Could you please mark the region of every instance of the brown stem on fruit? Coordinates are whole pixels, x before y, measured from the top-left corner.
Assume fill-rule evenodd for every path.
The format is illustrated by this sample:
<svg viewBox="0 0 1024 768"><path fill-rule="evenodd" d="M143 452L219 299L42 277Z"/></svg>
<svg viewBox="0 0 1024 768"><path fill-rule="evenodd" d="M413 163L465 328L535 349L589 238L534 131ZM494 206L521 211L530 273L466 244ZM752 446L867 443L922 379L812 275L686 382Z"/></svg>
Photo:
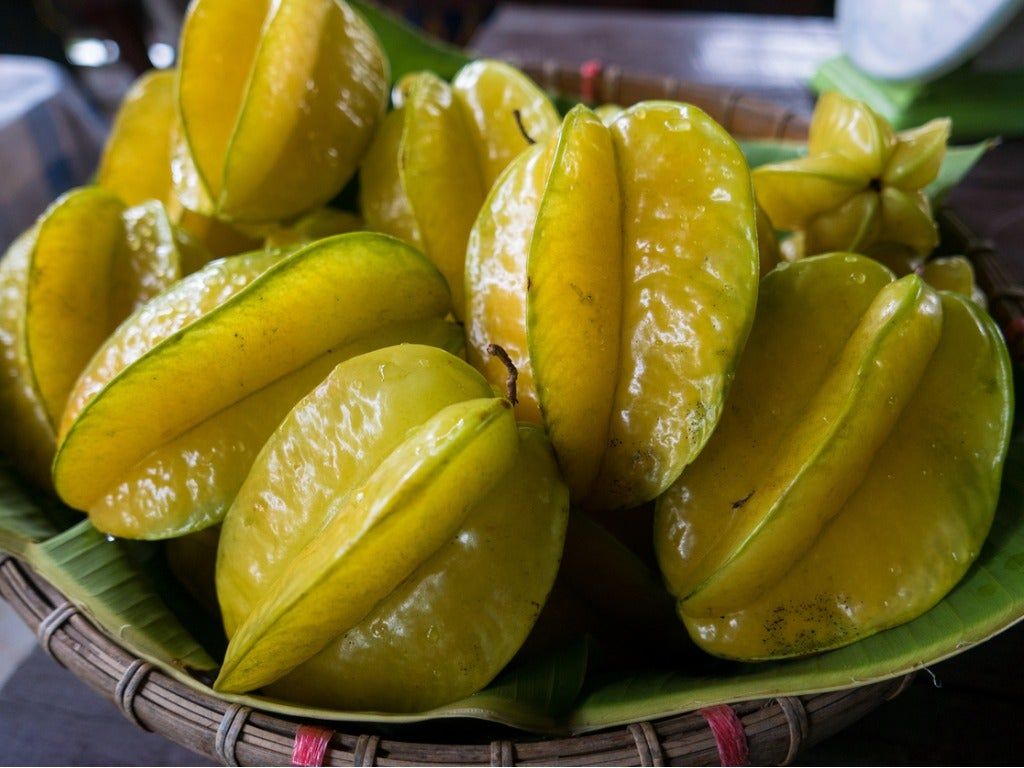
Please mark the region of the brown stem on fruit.
<svg viewBox="0 0 1024 768"><path fill-rule="evenodd" d="M521 110L516 109L512 112L518 128L522 135L529 145L533 145L537 143L528 133L525 128L523 121Z"/></svg>
<svg viewBox="0 0 1024 768"><path fill-rule="evenodd" d="M508 372L508 376L506 382L506 390L507 398L513 405L517 404L517 387L518 371L507 352L501 346L492 343L487 346L488 354L498 358L506 368Z"/></svg>

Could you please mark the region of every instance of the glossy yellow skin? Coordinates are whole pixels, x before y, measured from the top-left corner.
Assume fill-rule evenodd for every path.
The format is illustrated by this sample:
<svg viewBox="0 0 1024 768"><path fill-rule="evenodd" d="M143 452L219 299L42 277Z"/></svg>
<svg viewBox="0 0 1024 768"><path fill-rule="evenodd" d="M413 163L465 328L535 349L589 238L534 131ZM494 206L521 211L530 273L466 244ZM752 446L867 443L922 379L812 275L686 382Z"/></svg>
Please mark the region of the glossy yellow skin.
<svg viewBox="0 0 1024 768"><path fill-rule="evenodd" d="M54 430L33 377L27 355L25 331L25 301L34 230L29 230L18 238L9 248L0 263L0 405L2 412L2 442L6 456L12 460L22 476L41 488L50 488L50 466L54 450Z"/></svg>
<svg viewBox="0 0 1024 768"><path fill-rule="evenodd" d="M191 5L182 32L178 101L184 143L177 149L175 183L179 195L186 208L230 220L259 223L290 218L329 201L353 174L386 107L388 72L387 60L372 29L342 0L198 0Z"/></svg>
<svg viewBox="0 0 1024 768"><path fill-rule="evenodd" d="M387 116L368 153L361 172L361 206L368 228L405 239L425 252L446 277L451 288L456 317L461 318L464 305L463 277L467 236L488 190L507 165L531 143L523 131L533 140L542 140L556 130L560 120L548 97L524 75L506 64L484 60L471 63L460 71L450 85L428 72L405 77L396 90L401 104ZM514 114L518 109L524 130L520 130Z"/></svg>
<svg viewBox="0 0 1024 768"><path fill-rule="evenodd" d="M155 449L124 473L112 487L87 510L96 529L123 538L162 539L181 535L219 523L245 479L259 450L298 400L314 389L341 361L375 349L408 342L434 345L458 354L463 345L461 332L455 325L436 318L387 325L337 349L331 350L216 414Z"/></svg>
<svg viewBox="0 0 1024 768"><path fill-rule="evenodd" d="M124 202L133 206L149 201L161 201L166 207L179 241L179 250L187 251L191 243L182 234L182 229L198 241L200 248L194 266L184 270L187 275L209 260L206 250L217 256L231 255L254 249L260 244L226 224L183 207L174 192L172 171L175 148L181 141L176 96L177 70L147 72L139 77L121 103L103 151L96 177L97 185L114 193Z"/></svg>
<svg viewBox="0 0 1024 768"><path fill-rule="evenodd" d="M310 243L329 236L357 231L364 229L363 222L358 215L350 212L328 208L319 208L305 215L289 225L272 228L264 240L265 247L271 248L288 247L292 248Z"/></svg>
<svg viewBox="0 0 1024 768"><path fill-rule="evenodd" d="M147 200L167 201L171 185L171 126L176 120L175 90L176 70L150 71L139 77L125 96L119 108L103 151L96 177L96 184L114 192L127 204L135 205Z"/></svg>
<svg viewBox="0 0 1024 768"><path fill-rule="evenodd" d="M834 251L851 251L873 255L892 266L893 252L906 250L918 258L927 255L939 241L929 202L921 190L935 179L944 156L951 125L948 119L936 119L919 128L895 134L887 122L864 104L832 91L822 96L814 112L810 128L807 157L763 166L752 172L759 204L764 208L775 227L800 232L800 255L812 255Z"/></svg>
<svg viewBox="0 0 1024 768"><path fill-rule="evenodd" d="M689 105L649 101L626 110L607 127L585 107L574 108L551 141L521 154L494 186L474 226L467 252L467 356L496 386L504 382L504 369L486 356L487 343L504 347L520 372L518 417L546 424L575 500L587 508L630 508L659 495L697 455L717 421L734 363L752 320L757 288L758 258L753 197L746 163L732 139L704 113Z"/></svg>
<svg viewBox="0 0 1024 768"><path fill-rule="evenodd" d="M536 427L517 428L508 402L493 397L488 383L460 359L435 348L408 345L379 350L344 362L312 393L300 402L268 442L225 519L217 565L217 590L230 645L216 688L238 692L270 684L269 692L295 701L354 709L417 711L467 695L489 683L522 644L554 580L566 527L569 501L546 439Z"/></svg>
<svg viewBox="0 0 1024 768"><path fill-rule="evenodd" d="M770 220L761 208L757 205L756 212L756 225L759 260L759 273L762 277L766 274L785 258L780 248L776 233Z"/></svg>
<svg viewBox="0 0 1024 768"><path fill-rule="evenodd" d="M954 586L976 556L992 522L1011 422L1012 402L1008 356L997 327L975 305L956 294L935 292L913 274L896 281L887 269L864 256L833 254L779 266L762 281L757 317L720 425L701 455L658 502L654 537L661 569L692 638L708 652L731 658L757 660L807 654L835 647L914 618L935 604Z"/></svg>
<svg viewBox="0 0 1024 768"><path fill-rule="evenodd" d="M976 282L974 270L969 260L961 255L931 259L924 263L919 272L923 280L936 289L956 292L968 297L977 304L984 309L987 305L985 294L981 291Z"/></svg>
<svg viewBox="0 0 1024 768"><path fill-rule="evenodd" d="M20 470L41 487L50 487L49 466L54 450L54 434L72 386L88 360L118 323L137 307L175 282L198 259L179 245L163 206L154 200L128 209L116 196L95 186L70 191L50 206L31 230L20 237L0 266L0 308L2 344L0 404L10 425L9 451Z"/></svg>
<svg viewBox="0 0 1024 768"><path fill-rule="evenodd" d="M58 492L68 505L88 510L152 452L220 412L325 354L394 324L444 316L450 304L443 278L421 255L397 240L376 234L356 233L321 240L283 258L273 252L213 263L143 308L108 340L77 383L61 423L53 477Z"/></svg>

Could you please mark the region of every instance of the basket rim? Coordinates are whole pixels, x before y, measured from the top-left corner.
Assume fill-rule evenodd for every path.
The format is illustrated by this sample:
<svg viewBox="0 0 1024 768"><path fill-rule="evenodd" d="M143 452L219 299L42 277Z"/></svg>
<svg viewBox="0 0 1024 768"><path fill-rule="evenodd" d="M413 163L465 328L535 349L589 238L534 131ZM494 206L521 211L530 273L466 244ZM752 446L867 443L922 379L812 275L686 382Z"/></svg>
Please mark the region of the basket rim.
<svg viewBox="0 0 1024 768"><path fill-rule="evenodd" d="M126 650L22 560L0 552L0 595L12 606L54 660L118 706L124 715L145 730L156 732L193 751L228 765L292 763L296 736L305 725L298 720L245 707L184 685L159 667ZM370 725L334 723L321 765L542 765L556 762L567 765L665 765L684 759L691 764L719 764L719 747L705 717L695 711L578 735L551 738L523 733L521 737L464 743L407 741L383 736ZM729 705L742 725L751 764L788 764L802 751L903 692L914 677L913 673L890 680L831 692L794 697L768 697Z"/></svg>

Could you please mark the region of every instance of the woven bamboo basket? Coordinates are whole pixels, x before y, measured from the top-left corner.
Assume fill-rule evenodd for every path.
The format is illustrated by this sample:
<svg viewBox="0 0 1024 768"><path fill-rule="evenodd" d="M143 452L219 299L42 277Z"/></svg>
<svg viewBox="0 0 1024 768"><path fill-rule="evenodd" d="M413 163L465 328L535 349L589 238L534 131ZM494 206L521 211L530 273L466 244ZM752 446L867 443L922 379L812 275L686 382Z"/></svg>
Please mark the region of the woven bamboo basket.
<svg viewBox="0 0 1024 768"><path fill-rule="evenodd" d="M431 726L408 727L409 740L379 734L370 726L328 722L305 723L226 702L213 693L194 690L134 655L101 630L25 563L0 553L0 593L36 634L42 647L60 664L112 702L134 723L207 757L229 765L617 765L790 764L800 751L834 734L905 690L913 675L823 694L755 700L564 738L540 737L469 721L437 728L429 741L419 741ZM743 92L681 82L672 78L638 75L590 63L574 71L552 62L536 64L516 62L550 92L590 101L625 105L656 98L685 101L701 107L739 138L806 139L808 123L803 116ZM970 256L994 314L1005 330L1015 361L1024 360L1024 290L1012 284L993 249L975 238L950 210L938 211L945 251Z"/></svg>

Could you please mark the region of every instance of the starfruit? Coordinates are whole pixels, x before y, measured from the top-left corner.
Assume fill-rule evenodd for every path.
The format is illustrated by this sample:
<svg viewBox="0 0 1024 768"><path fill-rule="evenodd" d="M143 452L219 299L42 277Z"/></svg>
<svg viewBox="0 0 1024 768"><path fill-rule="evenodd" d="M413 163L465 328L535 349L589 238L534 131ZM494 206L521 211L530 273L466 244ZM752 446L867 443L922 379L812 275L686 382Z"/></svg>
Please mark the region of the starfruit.
<svg viewBox="0 0 1024 768"><path fill-rule="evenodd" d="M464 305L463 276L468 234L487 192L501 171L533 141L545 140L559 125L559 115L545 94L528 77L502 62L481 60L463 67L450 85L428 71L407 76L396 87L398 107L386 117L361 169L361 208L369 228L402 238L424 251L446 277L451 288L456 317L461 318Z"/></svg>
<svg viewBox="0 0 1024 768"><path fill-rule="evenodd" d="M71 506L88 512L97 529L126 538L167 538L211 526L221 521L263 443L290 409L343 359L380 347L407 341L434 343L458 351L462 334L442 320L449 310L449 296L443 278L423 256L403 243L383 235L358 233L325 239L287 255L268 250L214 262L143 306L104 343L75 384L61 420L53 472L57 493Z"/></svg>
<svg viewBox="0 0 1024 768"><path fill-rule="evenodd" d="M984 309L987 305L987 299L977 284L973 267L970 261L962 256L950 256L927 260L918 270L922 278L933 287L941 290L957 292L972 299L978 305Z"/></svg>
<svg viewBox="0 0 1024 768"><path fill-rule="evenodd" d="M573 512L570 516L560 568L552 593L523 649L524 653L536 654L589 635L612 662L634 659L639 650L648 661L656 657L676 662L691 646L674 613L672 599L651 569L619 539L585 513ZM636 525L633 519L633 528L642 528L646 538L650 538L650 528Z"/></svg>
<svg viewBox="0 0 1024 768"><path fill-rule="evenodd" d="M207 250L217 256L232 255L256 248L259 242L229 225L183 207L173 192L172 179L173 148L180 135L175 92L176 70L148 72L139 77L122 100L103 151L96 178L98 185L113 192L131 206L150 200L158 200L164 203L174 224L176 238L187 245L186 235L191 235Z"/></svg>
<svg viewBox="0 0 1024 768"><path fill-rule="evenodd" d="M204 257L201 251L181 247L162 205L154 201L128 208L111 193L94 186L71 191L53 203L31 229L17 239L0 264L0 406L5 414L5 448L20 470L41 488L50 488L50 464L54 451L54 434L75 380L101 343L130 312L198 266Z"/></svg>
<svg viewBox="0 0 1024 768"><path fill-rule="evenodd" d="M811 118L807 157L758 167L752 174L758 202L764 208L775 227L800 233L802 255L813 255L833 251L850 251L874 255L891 265L907 251L912 260L924 258L939 241L929 201L922 191L938 174L950 132L950 120L936 119L919 128L895 134L886 120L865 104L833 91L822 95Z"/></svg>
<svg viewBox="0 0 1024 768"><path fill-rule="evenodd" d="M358 231L364 228L361 218L353 213L326 207L317 209L289 224L274 227L265 235L264 245L269 248L292 247L303 245L334 235Z"/></svg>
<svg viewBox="0 0 1024 768"><path fill-rule="evenodd" d="M268 693L291 701L354 710L420 711L464 697L482 688L502 669L523 643L554 582L568 518L568 495L543 432L531 424L517 427L509 401L496 397L485 380L462 360L435 348L408 345L371 352L343 363L290 413L265 446L224 521L217 561L217 591L230 644L215 689L233 693L265 687Z"/></svg>
<svg viewBox="0 0 1024 768"><path fill-rule="evenodd" d="M762 277L784 259L780 248L777 236L771 221L759 205L756 208L756 228L758 245L759 265L759 273Z"/></svg>
<svg viewBox="0 0 1024 768"><path fill-rule="evenodd" d="M759 274L754 205L748 169L739 147L719 125L696 107L668 102L645 102L626 110L609 127L582 105L570 111L557 135L519 155L491 190L471 233L466 263L468 359L498 386L507 377L503 363L489 357L490 344L501 346L518 371L518 417L546 425L575 501L589 508L634 507L661 494L700 451L719 418L722 401L753 316Z"/></svg>
<svg viewBox="0 0 1024 768"><path fill-rule="evenodd" d="M186 208L223 219L244 222L272 222L290 218L322 205L337 194L354 172L382 115L387 100L388 62L375 33L344 0L193 0L181 31L178 97L182 140L175 149L174 183L179 197Z"/></svg>
<svg viewBox="0 0 1024 768"><path fill-rule="evenodd" d="M704 650L728 658L756 660L802 655L840 646L912 619L931 608L956 584L979 553L994 516L1012 417L1012 394L1008 354L997 326L973 302L956 293L932 290L916 274L897 279L883 266L863 256L831 254L779 266L762 281L756 319L719 427L701 454L657 504L655 539L660 566L690 635Z"/></svg>

